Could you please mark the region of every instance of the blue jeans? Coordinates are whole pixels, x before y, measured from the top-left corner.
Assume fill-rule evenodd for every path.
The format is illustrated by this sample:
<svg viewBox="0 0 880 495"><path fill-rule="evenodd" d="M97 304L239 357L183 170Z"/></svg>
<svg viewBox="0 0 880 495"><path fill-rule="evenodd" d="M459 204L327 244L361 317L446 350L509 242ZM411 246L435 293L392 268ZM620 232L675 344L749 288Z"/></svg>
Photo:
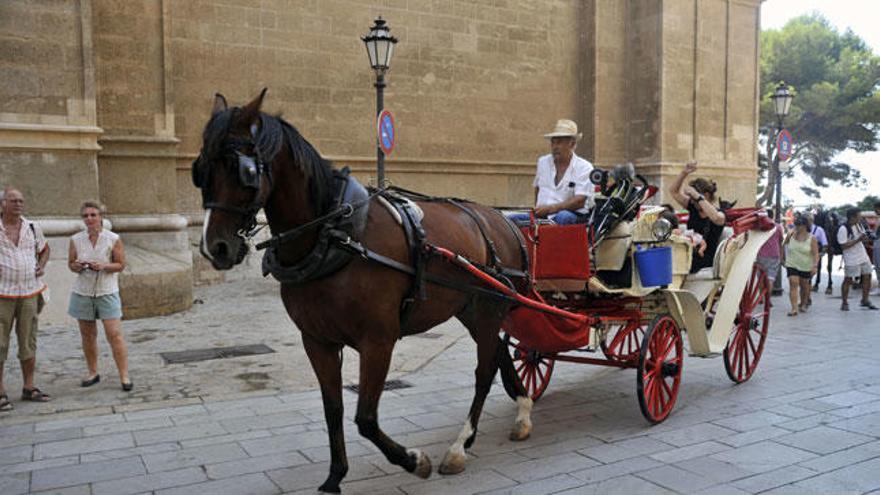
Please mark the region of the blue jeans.
<svg viewBox="0 0 880 495"><path fill-rule="evenodd" d="M577 214L569 210L563 210L555 214L549 216L549 219L553 220L556 224L565 225L577 223ZM508 218L517 224L527 224L530 219L529 213L516 213L514 214L508 215Z"/></svg>

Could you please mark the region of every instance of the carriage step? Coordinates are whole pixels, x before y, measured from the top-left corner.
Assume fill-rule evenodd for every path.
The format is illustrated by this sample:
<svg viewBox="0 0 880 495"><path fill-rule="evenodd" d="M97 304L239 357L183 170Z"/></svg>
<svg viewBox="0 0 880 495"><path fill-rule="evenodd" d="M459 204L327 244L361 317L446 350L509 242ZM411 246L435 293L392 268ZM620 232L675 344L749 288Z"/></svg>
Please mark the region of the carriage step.
<svg viewBox="0 0 880 495"><path fill-rule="evenodd" d="M384 385L383 388L384 391L409 388L411 388L414 386L407 382L400 380L395 379L393 380L387 380ZM352 384L342 387L348 390L355 393L359 393L359 385L355 384Z"/></svg>

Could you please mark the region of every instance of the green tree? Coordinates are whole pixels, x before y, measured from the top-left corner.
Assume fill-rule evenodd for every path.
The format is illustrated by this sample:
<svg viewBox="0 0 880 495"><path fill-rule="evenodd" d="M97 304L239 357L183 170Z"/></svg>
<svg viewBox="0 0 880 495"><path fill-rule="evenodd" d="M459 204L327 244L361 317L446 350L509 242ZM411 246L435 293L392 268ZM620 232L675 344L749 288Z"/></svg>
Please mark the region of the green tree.
<svg viewBox="0 0 880 495"><path fill-rule="evenodd" d="M769 158L774 152L777 121L770 96L781 81L792 86L796 96L784 125L794 136L795 144L790 162L793 171L801 170L811 178L815 187L801 187L808 195L819 197L817 188L826 186L830 182L839 182L845 185L857 185L864 182L857 170L846 163L836 160L838 153L847 149L863 152L876 150L880 125L880 57L875 55L862 39L849 30L841 34L819 13L793 18L781 30L763 30L760 41L761 51L760 65L762 96L760 107L760 132L763 143L758 165L767 185L775 182L775 171ZM759 187L759 204L768 204L773 196L773 187Z"/></svg>

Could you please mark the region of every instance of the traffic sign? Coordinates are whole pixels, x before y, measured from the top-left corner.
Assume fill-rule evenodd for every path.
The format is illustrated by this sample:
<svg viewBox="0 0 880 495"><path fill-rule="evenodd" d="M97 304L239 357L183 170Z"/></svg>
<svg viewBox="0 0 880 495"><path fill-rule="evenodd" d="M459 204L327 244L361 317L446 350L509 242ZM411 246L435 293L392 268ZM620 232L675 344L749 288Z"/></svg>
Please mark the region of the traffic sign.
<svg viewBox="0 0 880 495"><path fill-rule="evenodd" d="M777 151L777 156L780 162L786 161L792 156L793 140L792 136L788 130L782 129L778 134L776 143Z"/></svg>
<svg viewBox="0 0 880 495"><path fill-rule="evenodd" d="M377 121L377 133L379 145L385 155L390 155L394 148L396 141L396 132L394 120L392 113L386 109L379 114Z"/></svg>

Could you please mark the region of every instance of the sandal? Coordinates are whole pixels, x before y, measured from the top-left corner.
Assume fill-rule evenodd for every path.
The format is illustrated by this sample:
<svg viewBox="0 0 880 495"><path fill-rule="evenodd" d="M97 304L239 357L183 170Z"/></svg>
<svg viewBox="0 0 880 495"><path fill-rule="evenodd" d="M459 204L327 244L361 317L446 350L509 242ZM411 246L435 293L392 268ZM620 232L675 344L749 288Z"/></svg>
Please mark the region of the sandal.
<svg viewBox="0 0 880 495"><path fill-rule="evenodd" d="M8 400L8 395L4 393L5 394L0 394L0 411L10 411L14 409L13 404Z"/></svg>
<svg viewBox="0 0 880 495"><path fill-rule="evenodd" d="M43 392L39 389L35 387L32 389L22 389L22 395L21 400L27 401L38 402L47 402L51 400L51 396L47 393Z"/></svg>
<svg viewBox="0 0 880 495"><path fill-rule="evenodd" d="M849 302L843 302L841 305L841 311L849 311L850 309L848 303Z"/></svg>
<svg viewBox="0 0 880 495"><path fill-rule="evenodd" d="M789 311L787 314L787 316L791 317L799 315L797 311Z"/></svg>

